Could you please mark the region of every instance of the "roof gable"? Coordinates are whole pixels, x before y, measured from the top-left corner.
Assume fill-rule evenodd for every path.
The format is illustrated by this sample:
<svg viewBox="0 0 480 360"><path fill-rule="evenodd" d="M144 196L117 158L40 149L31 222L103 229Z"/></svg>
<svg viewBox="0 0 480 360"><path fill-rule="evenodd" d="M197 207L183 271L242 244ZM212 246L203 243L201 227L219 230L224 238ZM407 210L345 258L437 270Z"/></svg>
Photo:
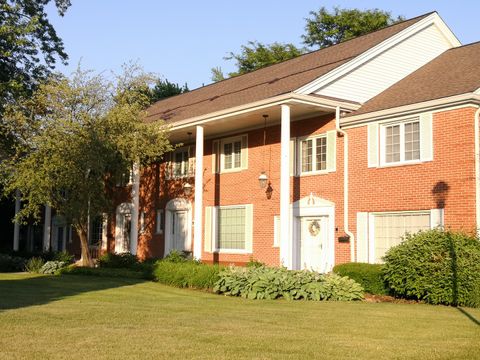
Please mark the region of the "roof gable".
<svg viewBox="0 0 480 360"><path fill-rule="evenodd" d="M371 48L355 58L297 90L301 94L309 94L314 93L319 95L335 97L362 103L367 101L447 50L453 47L460 46L460 42L448 28L437 13L432 13L409 27Z"/></svg>

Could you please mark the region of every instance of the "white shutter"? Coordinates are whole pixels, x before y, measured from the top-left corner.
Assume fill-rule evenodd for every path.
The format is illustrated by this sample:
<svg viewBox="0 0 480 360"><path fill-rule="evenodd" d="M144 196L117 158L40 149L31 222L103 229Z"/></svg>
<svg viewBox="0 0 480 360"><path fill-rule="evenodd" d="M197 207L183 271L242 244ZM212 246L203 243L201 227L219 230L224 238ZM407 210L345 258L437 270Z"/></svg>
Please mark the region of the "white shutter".
<svg viewBox="0 0 480 360"><path fill-rule="evenodd" d="M368 221L368 217L369 219L368 213L364 212L358 212L357 215L357 262L368 263L369 261L369 255L368 236L369 230Z"/></svg>
<svg viewBox="0 0 480 360"><path fill-rule="evenodd" d="M430 216L430 225L431 229L433 229L439 227L443 227L444 225L444 209L431 209Z"/></svg>
<svg viewBox="0 0 480 360"><path fill-rule="evenodd" d="M219 147L220 143L218 140L214 140L212 144L212 172L213 174L221 172L220 171L220 154Z"/></svg>
<svg viewBox="0 0 480 360"><path fill-rule="evenodd" d="M245 205L245 248L246 252L251 253L253 252L253 205L251 204L247 204L249 205Z"/></svg>
<svg viewBox="0 0 480 360"><path fill-rule="evenodd" d="M206 207L205 210L205 217L204 238L204 251L207 252L212 252L212 207Z"/></svg>
<svg viewBox="0 0 480 360"><path fill-rule="evenodd" d="M336 169L336 142L337 132L336 130L332 130L327 132L327 136L326 138L327 144L326 165L326 170L329 172L334 172Z"/></svg>
<svg viewBox="0 0 480 360"><path fill-rule="evenodd" d="M189 155L188 164L188 175L190 176L194 176L195 172L195 164L196 160L195 155L195 146L189 146L188 151L188 157Z"/></svg>
<svg viewBox="0 0 480 360"><path fill-rule="evenodd" d="M165 178L167 179L171 179L172 177L172 152L169 152L165 157Z"/></svg>
<svg viewBox="0 0 480 360"><path fill-rule="evenodd" d="M108 214L105 214L105 212L102 216L102 237L101 246L102 250L107 250L107 234L108 218ZM70 229L71 231L71 228ZM71 238L71 235L70 236Z"/></svg>
<svg viewBox="0 0 480 360"><path fill-rule="evenodd" d="M368 167L377 167L378 165L379 142L378 129L378 123L370 123L372 124L368 124Z"/></svg>
<svg viewBox="0 0 480 360"><path fill-rule="evenodd" d="M274 218L274 238L273 247L279 247L280 245L280 217L279 215L275 215Z"/></svg>
<svg viewBox="0 0 480 360"><path fill-rule="evenodd" d="M296 168L297 160L296 144L296 140L295 138L291 138L290 141L290 176L296 176L297 174Z"/></svg>
<svg viewBox="0 0 480 360"><path fill-rule="evenodd" d="M246 135L242 135L241 140L241 168L244 169L248 169L248 136Z"/></svg>
<svg viewBox="0 0 480 360"><path fill-rule="evenodd" d="M422 161L429 161L433 160L433 135L432 116L432 112L428 113L424 113L420 115L420 157Z"/></svg>

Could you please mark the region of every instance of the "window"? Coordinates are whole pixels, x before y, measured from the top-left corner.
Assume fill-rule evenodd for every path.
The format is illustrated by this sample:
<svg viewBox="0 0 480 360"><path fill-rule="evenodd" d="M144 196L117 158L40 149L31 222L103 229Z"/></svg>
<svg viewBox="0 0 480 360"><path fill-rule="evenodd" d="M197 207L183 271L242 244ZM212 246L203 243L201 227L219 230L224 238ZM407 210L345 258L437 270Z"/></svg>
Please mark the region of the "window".
<svg viewBox="0 0 480 360"><path fill-rule="evenodd" d="M158 209L156 212L156 234L162 234L164 230L164 212L162 209Z"/></svg>
<svg viewBox="0 0 480 360"><path fill-rule="evenodd" d="M244 206L239 206L237 207L219 207L217 211L217 219L218 249L235 250L246 250L246 212Z"/></svg>
<svg viewBox="0 0 480 360"><path fill-rule="evenodd" d="M300 160L300 167L301 173L317 172L322 171L327 171L327 136L320 136L322 137L310 138L300 140L299 144Z"/></svg>
<svg viewBox="0 0 480 360"><path fill-rule="evenodd" d="M89 245L96 246L100 246L102 242L103 232L103 216L99 215L101 216L96 216L92 221L91 219L90 228Z"/></svg>
<svg viewBox="0 0 480 360"><path fill-rule="evenodd" d="M395 124L383 125L381 129L381 134L383 142L382 158L384 164L418 161L420 160L420 120L414 120Z"/></svg>
<svg viewBox="0 0 480 360"><path fill-rule="evenodd" d="M406 233L415 233L421 230L427 230L431 228L431 215L430 210L426 212L396 213L386 213L374 214L373 226L374 236L374 259L375 263L381 263L383 257L388 249L401 243L402 240Z"/></svg>
<svg viewBox="0 0 480 360"><path fill-rule="evenodd" d="M242 146L242 137L237 137L239 138L234 138L222 140L221 145L221 152L222 150L221 159L221 167L223 171L236 170L242 169L242 151L247 151L242 149L246 145Z"/></svg>
<svg viewBox="0 0 480 360"><path fill-rule="evenodd" d="M130 168L121 174L116 177L116 186L119 187L124 187L133 183L133 170Z"/></svg>
<svg viewBox="0 0 480 360"><path fill-rule="evenodd" d="M145 221L145 217L146 215L144 211L141 211L140 214L140 233L141 233L145 232L146 226Z"/></svg>
<svg viewBox="0 0 480 360"><path fill-rule="evenodd" d="M174 151L172 158L173 162L172 167L172 173L174 178L184 177L189 175L189 148L182 148Z"/></svg>

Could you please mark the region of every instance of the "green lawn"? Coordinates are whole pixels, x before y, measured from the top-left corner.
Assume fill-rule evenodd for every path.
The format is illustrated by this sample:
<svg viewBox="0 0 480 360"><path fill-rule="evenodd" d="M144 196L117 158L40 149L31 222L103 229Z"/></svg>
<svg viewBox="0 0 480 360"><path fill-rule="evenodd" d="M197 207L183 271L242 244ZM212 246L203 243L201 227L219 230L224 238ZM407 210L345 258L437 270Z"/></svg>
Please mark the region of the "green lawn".
<svg viewBox="0 0 480 360"><path fill-rule="evenodd" d="M0 359L51 359L55 358L78 359L358 359L480 359L480 310L423 305L323 302L253 301L167 287L156 283L131 280L76 276L46 277L21 274L0 274Z"/></svg>

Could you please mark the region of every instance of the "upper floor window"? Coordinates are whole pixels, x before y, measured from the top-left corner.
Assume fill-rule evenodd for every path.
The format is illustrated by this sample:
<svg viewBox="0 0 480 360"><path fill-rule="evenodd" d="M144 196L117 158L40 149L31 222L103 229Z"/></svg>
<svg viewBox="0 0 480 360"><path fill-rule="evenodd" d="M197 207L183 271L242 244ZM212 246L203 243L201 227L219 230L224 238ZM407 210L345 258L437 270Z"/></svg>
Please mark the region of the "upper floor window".
<svg viewBox="0 0 480 360"><path fill-rule="evenodd" d="M394 122L373 122L367 125L368 135L368 167L390 166L406 164L413 164L433 160L433 118L432 113L423 113L417 116L398 120Z"/></svg>
<svg viewBox="0 0 480 360"><path fill-rule="evenodd" d="M418 121L405 122L391 125L386 125L382 127L382 136L384 139L384 162L389 163L404 162L420 160L420 122Z"/></svg>
<svg viewBox="0 0 480 360"><path fill-rule="evenodd" d="M248 136L246 135L239 136L213 141L212 147L212 172L214 173L240 171L248 168Z"/></svg>
<svg viewBox="0 0 480 360"><path fill-rule="evenodd" d="M333 130L319 136L299 139L298 144L298 171L301 175L310 173L327 172L335 171L336 141L336 131ZM294 153L291 157L295 157Z"/></svg>
<svg viewBox="0 0 480 360"><path fill-rule="evenodd" d="M194 160L193 153L193 146L179 148L170 153L170 162L167 163L166 168L166 178L180 178L184 177L193 176L194 171L194 167L193 160Z"/></svg>

